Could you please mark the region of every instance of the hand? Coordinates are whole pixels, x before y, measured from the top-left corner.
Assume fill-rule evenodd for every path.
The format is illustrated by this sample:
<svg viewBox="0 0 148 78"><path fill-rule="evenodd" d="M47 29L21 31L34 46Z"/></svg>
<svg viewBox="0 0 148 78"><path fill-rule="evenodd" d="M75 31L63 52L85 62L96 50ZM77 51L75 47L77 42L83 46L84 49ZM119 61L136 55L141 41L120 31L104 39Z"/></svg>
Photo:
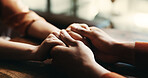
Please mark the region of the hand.
<svg viewBox="0 0 148 78"><path fill-rule="evenodd" d="M129 62L128 60L132 60L133 58L133 53L131 51L132 47L133 49L133 44L128 43L124 43L117 41L114 39L110 37L110 36L100 29L95 27L90 27L90 31L88 30L83 29L83 28L73 26L72 25L71 30L81 35L90 39L96 51L95 54L96 58L104 62L108 63L112 63L117 62L122 60L123 62L123 60ZM129 55L128 57L126 56Z"/></svg>
<svg viewBox="0 0 148 78"><path fill-rule="evenodd" d="M109 71L103 68L103 67L96 63L95 58L94 60L94 56L91 50L85 45L84 44L83 42L73 39L65 30L62 30L60 36L60 37L62 40L67 46L58 45L52 48L51 53L52 59L53 57L53 62L52 62L54 66L61 68L63 69L61 70L65 70L68 74L72 75L72 77L81 78L97 78L104 74L109 72Z"/></svg>
<svg viewBox="0 0 148 78"><path fill-rule="evenodd" d="M71 30L72 25L73 26L77 27L81 27L87 30L91 30L90 29L87 24L83 24L75 23L73 24L71 24L68 28L67 26L66 30L70 36L76 40L80 40L81 41L86 45L88 46L88 42L87 42L86 38L72 31Z"/></svg>
<svg viewBox="0 0 148 78"><path fill-rule="evenodd" d="M40 45L34 50L33 54L34 60L41 61L43 61L50 57L50 52L52 48L53 47L57 45L61 45L64 46L66 45L55 36L56 35L51 34L40 44L42 45Z"/></svg>
<svg viewBox="0 0 148 78"><path fill-rule="evenodd" d="M67 47L65 46L58 45L58 46L53 47L52 52L51 50L51 55L53 58L53 63L59 63L55 65L65 65L61 67L73 68L75 69L77 67L81 66L83 64L87 63L87 61L91 62L95 62L93 53L92 52L88 47L83 44L83 42L73 39L65 30L62 30L60 36L60 37ZM61 42L60 39L59 41Z"/></svg>

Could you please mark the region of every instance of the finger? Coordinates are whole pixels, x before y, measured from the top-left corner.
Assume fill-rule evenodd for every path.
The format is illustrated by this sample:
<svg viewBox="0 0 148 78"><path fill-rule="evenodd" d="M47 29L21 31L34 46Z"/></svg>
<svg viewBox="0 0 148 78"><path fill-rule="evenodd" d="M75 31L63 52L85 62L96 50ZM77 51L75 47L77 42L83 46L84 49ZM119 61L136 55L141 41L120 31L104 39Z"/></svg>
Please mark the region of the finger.
<svg viewBox="0 0 148 78"><path fill-rule="evenodd" d="M65 42L68 46L73 45L75 44L75 40L68 34L66 30L61 30L60 34L60 38L64 41L64 44Z"/></svg>
<svg viewBox="0 0 148 78"><path fill-rule="evenodd" d="M85 37L90 38L92 37L92 34L90 30L87 30L83 28L80 28L73 26L72 25L71 30Z"/></svg>
<svg viewBox="0 0 148 78"><path fill-rule="evenodd" d="M96 27L90 27L90 30L95 32L92 33L98 35L96 36L105 35L109 35L101 29Z"/></svg>
<svg viewBox="0 0 148 78"><path fill-rule="evenodd" d="M101 32L104 31L96 27L90 27L89 26L90 30L95 31Z"/></svg>
<svg viewBox="0 0 148 78"><path fill-rule="evenodd" d="M59 37L60 33L61 32L52 32L52 34L56 36L57 38L61 38Z"/></svg>
<svg viewBox="0 0 148 78"><path fill-rule="evenodd" d="M61 45L64 46L65 44L57 38L54 36L56 35L50 34L41 44L38 49L39 55L48 55L46 57L42 57L44 58L49 57L50 59L50 51L52 48L53 47L57 45Z"/></svg>
<svg viewBox="0 0 148 78"><path fill-rule="evenodd" d="M78 40L82 40L83 38L81 35L72 31L67 31L68 33L73 39Z"/></svg>
<svg viewBox="0 0 148 78"><path fill-rule="evenodd" d="M85 30L90 30L89 26L86 24L80 24L81 27L87 29Z"/></svg>
<svg viewBox="0 0 148 78"><path fill-rule="evenodd" d="M57 37L53 34L49 34L46 39L49 38L55 38Z"/></svg>
<svg viewBox="0 0 148 78"><path fill-rule="evenodd" d="M46 45L44 46L50 48L54 46L59 45L65 46L65 44L54 35L52 34L50 34L43 42L41 45Z"/></svg>
<svg viewBox="0 0 148 78"><path fill-rule="evenodd" d="M82 28L89 30L90 30L89 26L87 24L83 24L76 23L72 24L65 30L71 30L71 27L75 27Z"/></svg>

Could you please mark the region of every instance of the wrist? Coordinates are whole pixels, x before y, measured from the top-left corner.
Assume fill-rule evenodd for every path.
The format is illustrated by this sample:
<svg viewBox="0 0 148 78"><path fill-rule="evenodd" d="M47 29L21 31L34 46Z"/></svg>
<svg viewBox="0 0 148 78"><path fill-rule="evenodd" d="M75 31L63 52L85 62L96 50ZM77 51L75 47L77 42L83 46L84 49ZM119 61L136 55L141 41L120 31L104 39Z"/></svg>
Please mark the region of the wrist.
<svg viewBox="0 0 148 78"><path fill-rule="evenodd" d="M105 74L110 72L110 71L106 69L97 63L96 62L92 62L94 63L84 64L83 66L81 70L82 70L83 74L81 74L82 76L84 73L84 76L81 77L84 77L85 76L85 78L88 78L86 77L91 78L98 78Z"/></svg>
<svg viewBox="0 0 148 78"><path fill-rule="evenodd" d="M134 49L135 43L133 42L119 42L115 43L113 47L115 47L113 48L117 50L115 50L117 53L118 58L119 56L119 61L122 62L129 63L130 64L134 64L135 54L134 53Z"/></svg>
<svg viewBox="0 0 148 78"><path fill-rule="evenodd" d="M35 61L39 60L39 56L38 58L37 53L39 46L35 46L31 48L31 53L29 57L30 60L34 60Z"/></svg>
<svg viewBox="0 0 148 78"><path fill-rule="evenodd" d="M100 77L107 73L111 72L100 65L96 62L94 63L96 64L92 64L94 65L90 67L93 72L94 70L94 73Z"/></svg>

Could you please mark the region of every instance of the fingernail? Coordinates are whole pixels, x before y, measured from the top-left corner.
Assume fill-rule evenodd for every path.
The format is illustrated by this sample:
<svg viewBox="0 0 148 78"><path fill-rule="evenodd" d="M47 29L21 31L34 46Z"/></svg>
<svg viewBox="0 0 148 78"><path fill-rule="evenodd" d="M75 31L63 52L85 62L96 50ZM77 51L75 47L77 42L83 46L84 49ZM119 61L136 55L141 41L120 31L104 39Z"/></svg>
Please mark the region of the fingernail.
<svg viewBox="0 0 148 78"><path fill-rule="evenodd" d="M68 30L68 31L72 29L70 28L65 29Z"/></svg>
<svg viewBox="0 0 148 78"><path fill-rule="evenodd" d="M89 26L86 24L80 24L81 26L81 28L83 28L87 30L90 30Z"/></svg>
<svg viewBox="0 0 148 78"><path fill-rule="evenodd" d="M77 29L79 27L73 26L70 27L73 29Z"/></svg>
<svg viewBox="0 0 148 78"><path fill-rule="evenodd" d="M85 28L79 27L78 26L77 30L87 30Z"/></svg>

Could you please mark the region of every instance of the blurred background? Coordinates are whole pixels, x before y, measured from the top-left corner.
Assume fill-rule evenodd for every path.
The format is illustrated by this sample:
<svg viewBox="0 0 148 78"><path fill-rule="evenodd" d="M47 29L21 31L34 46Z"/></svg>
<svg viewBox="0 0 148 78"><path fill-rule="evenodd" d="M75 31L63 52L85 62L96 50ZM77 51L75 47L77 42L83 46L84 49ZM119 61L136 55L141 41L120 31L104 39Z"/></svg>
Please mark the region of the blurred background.
<svg viewBox="0 0 148 78"><path fill-rule="evenodd" d="M148 0L23 0L24 3L30 7L30 9L34 10L35 11L45 18L48 21L56 26L60 28L66 28L69 24L74 22L83 23L83 22L88 24L90 25L94 25L100 28L113 28L121 30L134 31L139 32L148 33Z"/></svg>

